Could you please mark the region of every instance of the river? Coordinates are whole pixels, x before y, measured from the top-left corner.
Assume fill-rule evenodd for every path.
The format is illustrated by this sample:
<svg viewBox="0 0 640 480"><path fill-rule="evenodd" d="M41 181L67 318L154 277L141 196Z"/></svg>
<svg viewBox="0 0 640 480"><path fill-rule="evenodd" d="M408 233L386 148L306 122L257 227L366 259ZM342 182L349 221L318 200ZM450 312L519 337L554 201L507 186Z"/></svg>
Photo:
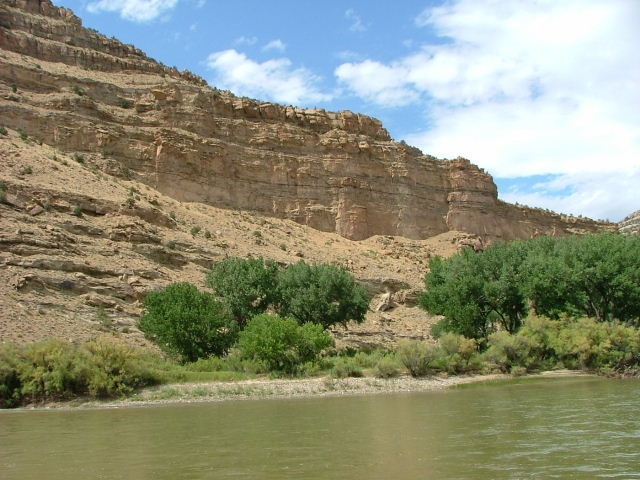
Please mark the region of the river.
<svg viewBox="0 0 640 480"><path fill-rule="evenodd" d="M479 384L443 391L287 399L253 400L108 409L17 410L0 412L0 479L23 479L374 479L476 479L575 478L640 479L640 381L582 377L554 379L527 379L483 385Z"/></svg>

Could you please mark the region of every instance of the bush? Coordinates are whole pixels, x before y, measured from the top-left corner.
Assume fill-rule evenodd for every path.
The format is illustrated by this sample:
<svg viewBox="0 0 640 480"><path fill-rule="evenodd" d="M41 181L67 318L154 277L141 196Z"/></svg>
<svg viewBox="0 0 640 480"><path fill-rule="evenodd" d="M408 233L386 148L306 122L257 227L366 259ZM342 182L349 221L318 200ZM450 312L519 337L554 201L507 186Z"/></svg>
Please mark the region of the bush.
<svg viewBox="0 0 640 480"><path fill-rule="evenodd" d="M86 367L83 371L86 383L87 393L92 396L103 398L127 394L138 388L159 383L159 375L155 372L154 365L157 359L143 355L141 351L135 351L132 347L121 344L112 339L105 337L85 343L84 347L88 353Z"/></svg>
<svg viewBox="0 0 640 480"><path fill-rule="evenodd" d="M363 372L361 367L357 363L354 358L350 357L335 357L331 371L331 376L334 378L361 377L363 376Z"/></svg>
<svg viewBox="0 0 640 480"><path fill-rule="evenodd" d="M431 373L435 370L434 365L440 354L439 350L437 346L423 341L413 340L405 340L399 343L397 353L399 360L407 369L412 377L416 377L425 376Z"/></svg>
<svg viewBox="0 0 640 480"><path fill-rule="evenodd" d="M20 372L22 386L21 391L22 395L32 401L37 401L41 399L61 399L68 398L77 393L84 393L84 385L82 372L78 370L83 367L84 361L78 361L78 357L82 355L67 341L56 339L52 339L42 342L28 345L23 351L24 361L21 365Z"/></svg>
<svg viewBox="0 0 640 480"><path fill-rule="evenodd" d="M502 372L509 372L515 367L520 367L528 369L533 363L530 357L531 348L531 344L526 337L519 335L512 335L505 331L500 331L494 333L489 336L489 346L485 354L485 359L496 365Z"/></svg>
<svg viewBox="0 0 640 480"><path fill-rule="evenodd" d="M443 356L443 361L442 368L447 370L448 372L457 374L473 370L477 370L479 366L477 359L478 353L478 342L474 339L469 339L461 335L453 333L446 333L440 337L439 342Z"/></svg>
<svg viewBox="0 0 640 480"><path fill-rule="evenodd" d="M20 404L22 397L21 387L22 383L20 376L20 353L17 347L13 344L0 344L0 408L13 408Z"/></svg>
<svg viewBox="0 0 640 480"><path fill-rule="evenodd" d="M225 310L222 304L209 293L201 292L193 285L186 283L173 283L161 291L149 293L144 302L145 310L139 321L139 326L142 331L157 342L162 349L170 353L180 355L185 361L192 361L212 355L224 355L236 341L238 330L237 324Z"/></svg>
<svg viewBox="0 0 640 480"><path fill-rule="evenodd" d="M64 340L52 339L20 347L10 344L0 346L0 408L15 407L25 403L67 399L80 396L108 397L128 393L137 388L158 383L161 379L157 371L158 358L153 355L135 351L130 347L125 346L110 338L103 338L78 346Z"/></svg>
<svg viewBox="0 0 640 480"><path fill-rule="evenodd" d="M630 367L637 367L640 363L640 330L616 322L608 323L600 323L593 319L584 318L572 323L559 332L557 344L555 348L559 358L567 368L579 368L591 370L614 371L622 371Z"/></svg>
<svg viewBox="0 0 640 480"><path fill-rule="evenodd" d="M375 367L375 376L379 378L390 378L398 376L400 372L401 365L399 361L395 356L391 355L386 355L378 361Z"/></svg>
<svg viewBox="0 0 640 480"><path fill-rule="evenodd" d="M251 319L244 330L239 334L238 349L243 358L256 360L265 364L270 371L292 374L296 373L300 366L307 362L315 361L322 350L332 345L332 338L320 325L308 323L300 325L293 319L270 314L260 314Z"/></svg>

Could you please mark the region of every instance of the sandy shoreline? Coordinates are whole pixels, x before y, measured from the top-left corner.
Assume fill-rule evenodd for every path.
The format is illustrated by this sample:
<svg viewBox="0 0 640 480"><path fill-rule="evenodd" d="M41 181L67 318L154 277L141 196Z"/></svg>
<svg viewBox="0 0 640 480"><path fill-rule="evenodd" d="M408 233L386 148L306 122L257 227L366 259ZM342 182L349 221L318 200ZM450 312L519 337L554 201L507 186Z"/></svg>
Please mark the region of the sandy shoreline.
<svg viewBox="0 0 640 480"><path fill-rule="evenodd" d="M131 396L121 399L101 401L77 399L73 401L26 407L40 409L69 408L109 408L142 407L159 405L242 400L301 398L324 396L367 395L389 393L434 391L447 389L458 385L510 379L515 377L505 374L490 374L488 375L470 375L439 377L415 378L407 376L385 379L371 377L335 379L326 377L298 379L261 379L227 382L214 382L171 384L145 389ZM581 376L588 375L581 372L561 370L527 376L527 378Z"/></svg>

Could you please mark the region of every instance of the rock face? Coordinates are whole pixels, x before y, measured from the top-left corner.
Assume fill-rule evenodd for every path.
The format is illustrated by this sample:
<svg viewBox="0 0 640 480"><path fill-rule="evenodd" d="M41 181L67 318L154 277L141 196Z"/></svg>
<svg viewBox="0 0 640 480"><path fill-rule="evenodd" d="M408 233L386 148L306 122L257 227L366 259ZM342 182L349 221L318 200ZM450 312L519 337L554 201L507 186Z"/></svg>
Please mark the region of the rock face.
<svg viewBox="0 0 640 480"><path fill-rule="evenodd" d="M249 210L297 222L322 231L335 233L357 241L375 235L395 235L419 240L453 230L474 234L486 240L524 238L540 234L560 234L597 230L611 226L500 202L492 177L465 159L439 160L391 139L379 120L360 114L300 108L255 101L211 88L200 77L164 66L134 48L82 27L81 21L71 11L53 6L49 0L4 0L0 6L0 110L4 126L26 132L37 140L62 151L97 157L96 163L103 172L135 178L178 200L203 203L235 210Z"/></svg>
<svg viewBox="0 0 640 480"><path fill-rule="evenodd" d="M628 235L640 235L640 209L624 218L618 225L619 232Z"/></svg>

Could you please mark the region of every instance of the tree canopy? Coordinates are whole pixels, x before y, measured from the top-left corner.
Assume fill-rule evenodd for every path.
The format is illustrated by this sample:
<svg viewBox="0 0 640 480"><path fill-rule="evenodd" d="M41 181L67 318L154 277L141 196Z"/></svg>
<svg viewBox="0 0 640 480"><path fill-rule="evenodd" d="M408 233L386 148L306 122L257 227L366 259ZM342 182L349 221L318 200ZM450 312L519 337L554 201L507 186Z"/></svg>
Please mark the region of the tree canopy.
<svg viewBox="0 0 640 480"><path fill-rule="evenodd" d="M301 261L295 264L290 265L278 274L278 292L279 304L275 307L280 315L294 317L300 324L309 322L319 324L326 328L336 324L346 325L348 321L362 322L367 311L369 301L365 288L356 282L352 275L344 269L328 264L321 264L311 265Z"/></svg>
<svg viewBox="0 0 640 480"><path fill-rule="evenodd" d="M557 238L541 237L531 240L496 244L479 253L466 249L446 260L436 256L429 261L429 272L425 277L426 291L420 295L420 305L431 313L445 316L438 326L440 330L455 332L471 338L486 339L491 332L500 329L514 334L520 328L523 319L529 311L556 319L563 315L592 317L600 321L619 320L638 327L640 316L640 238L607 233Z"/></svg>
<svg viewBox="0 0 640 480"><path fill-rule="evenodd" d="M267 261L262 258L254 258L244 259L237 257L229 257L215 265L206 277L206 284L212 288L218 299L226 305L238 323L242 327L255 315L265 312L268 306L275 302L277 293L276 282L278 267L274 261Z"/></svg>
<svg viewBox="0 0 640 480"><path fill-rule="evenodd" d="M193 285L184 282L171 284L163 290L149 293L144 302L145 310L139 321L139 329L154 339L161 348L169 353L181 355L185 361L192 361L212 355L223 355L236 342L238 331L237 323L226 311L223 305L209 293L200 291Z"/></svg>
<svg viewBox="0 0 640 480"><path fill-rule="evenodd" d="M207 284L212 288L217 299L225 305L233 314L241 328L254 316L270 309L281 316L293 318L301 324L310 322L319 324L326 328L336 324L345 324L350 321L362 322L368 308L368 298L366 290L356 282L353 276L344 269L328 264L309 264L301 261L281 269L273 262L258 259L246 259L231 257L217 264L207 275Z"/></svg>

